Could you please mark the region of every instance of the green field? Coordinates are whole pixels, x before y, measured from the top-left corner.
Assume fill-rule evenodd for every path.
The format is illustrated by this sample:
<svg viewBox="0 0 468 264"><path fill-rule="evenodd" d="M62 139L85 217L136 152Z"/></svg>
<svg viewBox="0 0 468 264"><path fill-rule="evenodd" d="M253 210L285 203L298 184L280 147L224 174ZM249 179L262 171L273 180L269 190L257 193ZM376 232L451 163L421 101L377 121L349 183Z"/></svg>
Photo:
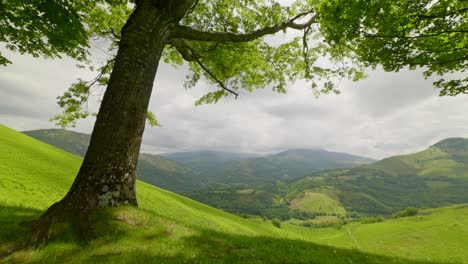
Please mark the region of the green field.
<svg viewBox="0 0 468 264"><path fill-rule="evenodd" d="M346 211L340 204L338 196L333 189L320 189L310 189L303 192L290 201L290 208L312 213L317 213L322 214L342 216L346 215Z"/></svg>
<svg viewBox="0 0 468 264"><path fill-rule="evenodd" d="M77 236L72 230L65 232L41 250L14 249L15 243L25 237L25 225L20 223L37 218L41 212L64 195L71 184L81 162L81 158L45 144L0 125L0 262L15 263L155 263L179 263L242 262L265 263L427 263L431 260L463 263L468 257L467 238L468 208L451 208L436 210L422 217L388 220L382 223L365 225L353 223L343 226L341 230L305 228L286 223L279 230L269 222L248 220L229 214L178 195L141 182L137 184L139 208L122 208L105 210L94 215L91 222L92 232L95 236L85 241ZM344 248L331 247L326 244L339 246Z"/></svg>
<svg viewBox="0 0 468 264"><path fill-rule="evenodd" d="M283 229L302 234L304 239L326 245L364 250L391 256L396 255L409 258L444 261L457 261L461 263L468 263L468 205L454 205L448 207L422 210L417 216L386 220L380 223L364 224L357 222L344 225L340 229L332 228L309 228L307 232L301 227L289 224L283 225Z"/></svg>

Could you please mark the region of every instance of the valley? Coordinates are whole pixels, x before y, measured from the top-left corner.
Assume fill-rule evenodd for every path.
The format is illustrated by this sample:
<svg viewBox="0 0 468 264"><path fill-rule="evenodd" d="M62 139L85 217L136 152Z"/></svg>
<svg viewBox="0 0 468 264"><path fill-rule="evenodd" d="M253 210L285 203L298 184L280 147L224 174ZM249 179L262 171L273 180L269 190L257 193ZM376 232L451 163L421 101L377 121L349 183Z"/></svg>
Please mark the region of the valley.
<svg viewBox="0 0 468 264"><path fill-rule="evenodd" d="M458 138L450 138L441 141L418 153L390 157L379 161L343 153L330 152L318 149L307 150L303 149L288 150L276 154L264 156L248 153L205 151L180 152L157 155L142 153L138 162L137 177L143 181L184 195L228 212L243 215L258 215L269 219L278 218L285 220L292 218L312 219L325 217L328 221L335 222L344 217L351 218L380 215L388 217L392 214L408 207L437 207L468 202L468 151L468 139ZM29 131L23 132L40 140L81 156L89 143L89 135L58 129Z"/></svg>
<svg viewBox="0 0 468 264"><path fill-rule="evenodd" d="M420 210L416 216L387 219L377 223L366 223L358 221L349 221L338 226L314 228L297 219L285 220L278 229L268 220L257 217L242 218L216 209L176 194L139 181L138 186L139 209L129 208L109 209L100 213L93 223L93 232L105 234L109 227L114 231L100 238L87 242L84 248L75 238L71 229L40 251L23 250L17 251L0 261L30 263L92 262L96 263L113 262L130 262L139 263L155 260L174 263L189 262L219 262L246 261L254 257L260 263L282 262L291 263L305 262L324 263L424 263L465 263L468 258L465 240L468 235L468 205L457 205L441 208ZM26 136L5 127L0 127L1 162L0 167L0 187L2 191L0 198L0 220L3 227L0 232L0 255L8 251L21 233L26 231L21 223L35 218L52 203L62 197L69 187L81 161L79 157ZM303 196L295 196L290 206L306 210L321 211L325 214L343 215L343 209L338 210L337 193L330 189L309 189ZM255 189L245 189L239 193L248 194Z"/></svg>

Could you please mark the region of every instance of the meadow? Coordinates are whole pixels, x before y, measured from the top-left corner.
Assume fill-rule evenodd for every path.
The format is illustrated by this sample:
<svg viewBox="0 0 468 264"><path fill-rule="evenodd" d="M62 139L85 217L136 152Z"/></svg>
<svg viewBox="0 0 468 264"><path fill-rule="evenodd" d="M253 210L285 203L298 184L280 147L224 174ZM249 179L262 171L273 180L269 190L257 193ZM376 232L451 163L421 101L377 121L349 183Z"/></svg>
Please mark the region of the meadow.
<svg viewBox="0 0 468 264"><path fill-rule="evenodd" d="M81 158L36 140L0 125L0 262L11 263L213 263L247 262L252 263L467 263L468 255L468 207L462 205L424 211L422 215L385 221L381 223L372 224L350 223L338 229L328 228L308 228L285 222L278 229L268 221L243 219L176 194L142 182L137 183L139 208L123 207L96 212L90 219L91 227L86 237L81 236L78 231L66 226L58 226L55 240L40 249L20 248L18 243L27 239L28 227L25 223L38 217L45 209L64 195L70 186L81 162Z"/></svg>

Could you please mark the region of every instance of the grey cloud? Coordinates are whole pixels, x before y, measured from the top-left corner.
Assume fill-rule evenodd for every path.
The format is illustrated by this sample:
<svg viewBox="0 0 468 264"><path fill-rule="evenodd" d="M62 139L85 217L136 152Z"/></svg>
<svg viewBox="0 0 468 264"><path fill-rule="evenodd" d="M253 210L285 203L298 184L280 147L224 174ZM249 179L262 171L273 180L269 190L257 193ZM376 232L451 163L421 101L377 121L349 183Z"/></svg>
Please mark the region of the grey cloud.
<svg viewBox="0 0 468 264"><path fill-rule="evenodd" d="M468 107L463 97L449 98L439 98L430 81L424 79L419 72L385 73L381 71L370 72L369 79L356 83L343 81L340 87L342 95L324 95L316 99L310 89L301 81L290 86L286 95L275 93L268 89L242 93L237 101L232 98L222 99L218 104L195 107L193 102L207 92L217 88L202 82L193 90L184 90L183 85L187 71L185 67L176 69L161 63L156 78L150 108L156 115L163 127L146 127L142 150L157 153L172 151L203 149L268 153L289 148L322 148L380 158L391 155L420 150L443 138L453 136L468 136L468 123L466 117ZM0 86L0 122L17 129L35 129L54 126L47 120L58 112L55 100L77 76L92 77L89 73L80 71L74 67L74 62L68 60L52 61L38 60L25 56L14 55L15 64L4 69L0 74L0 85L7 83L9 88L4 89ZM77 131L91 132L94 120L90 119L78 122ZM32 106L41 110L39 116L28 115ZM92 107L97 110L97 104L93 101ZM13 98L20 98L20 102Z"/></svg>
<svg viewBox="0 0 468 264"><path fill-rule="evenodd" d="M386 73L382 71L370 71L366 80L352 84L353 94L356 103L368 113L374 116L379 116L386 115L394 111L404 107L414 105L427 98L437 96L438 92L432 87L432 81L423 79L421 71L410 71L404 70L397 73Z"/></svg>

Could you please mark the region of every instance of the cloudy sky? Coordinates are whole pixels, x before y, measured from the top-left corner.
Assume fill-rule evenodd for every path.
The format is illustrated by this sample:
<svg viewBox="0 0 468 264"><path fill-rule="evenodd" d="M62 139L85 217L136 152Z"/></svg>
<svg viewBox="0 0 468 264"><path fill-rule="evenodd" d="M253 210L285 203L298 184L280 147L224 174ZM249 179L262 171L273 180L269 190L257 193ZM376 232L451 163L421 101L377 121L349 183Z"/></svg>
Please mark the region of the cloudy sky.
<svg viewBox="0 0 468 264"><path fill-rule="evenodd" d="M197 88L187 91L183 87L186 71L183 67L178 69L162 64L157 75L149 109L155 113L162 127L147 127L144 137L143 150L155 153L204 149L265 153L269 153L290 148L320 148L377 158L418 151L446 137L468 137L468 105L466 96L451 98L437 96L438 92L433 88L430 80L424 80L420 72L387 73L380 71L368 71L368 79L356 83L343 81L340 85L341 95L323 95L317 99L304 83L298 82L290 86L288 94L277 94L269 90L258 90L253 93L243 92L238 99L231 98L223 99L215 105L194 106L194 101L206 92L214 88L202 82ZM55 60L37 59L8 52L1 51L15 63L0 70L0 123L18 130L29 130L55 127L48 119L59 112L55 98L62 94L77 77L90 78L90 73L75 67L76 62L69 59ZM74 131L91 133L94 119L80 121Z"/></svg>

